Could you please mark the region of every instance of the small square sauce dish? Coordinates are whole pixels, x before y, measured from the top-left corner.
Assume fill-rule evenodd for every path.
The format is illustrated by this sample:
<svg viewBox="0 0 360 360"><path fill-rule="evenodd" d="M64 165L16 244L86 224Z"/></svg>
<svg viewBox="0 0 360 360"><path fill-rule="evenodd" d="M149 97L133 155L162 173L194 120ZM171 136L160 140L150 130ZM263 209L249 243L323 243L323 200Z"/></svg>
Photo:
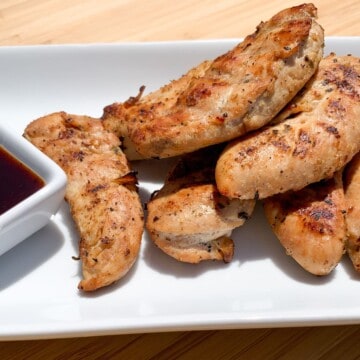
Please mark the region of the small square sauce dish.
<svg viewBox="0 0 360 360"><path fill-rule="evenodd" d="M66 175L60 167L22 136L11 131L0 124L0 256L46 225L57 211L64 197L66 184Z"/></svg>

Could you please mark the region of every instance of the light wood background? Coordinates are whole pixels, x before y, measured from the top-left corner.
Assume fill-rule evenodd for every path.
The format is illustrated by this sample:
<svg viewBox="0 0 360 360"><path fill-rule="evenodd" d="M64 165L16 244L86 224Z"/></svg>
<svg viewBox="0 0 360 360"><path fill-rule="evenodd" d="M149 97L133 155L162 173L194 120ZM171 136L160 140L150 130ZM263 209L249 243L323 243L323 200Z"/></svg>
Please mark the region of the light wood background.
<svg viewBox="0 0 360 360"><path fill-rule="evenodd" d="M249 1L237 0L102 0L0 0L0 45L118 42L191 39L238 38L253 32L259 21L267 19L282 8L298 4L301 2L283 0L275 1L253 0ZM0 342L0 359L183 359L360 359L360 325L345 326L313 327L275 329L265 329L155 333L66 339ZM360 36L360 0L320 0L314 2L319 11L319 21L325 29L326 35L347 35Z"/></svg>

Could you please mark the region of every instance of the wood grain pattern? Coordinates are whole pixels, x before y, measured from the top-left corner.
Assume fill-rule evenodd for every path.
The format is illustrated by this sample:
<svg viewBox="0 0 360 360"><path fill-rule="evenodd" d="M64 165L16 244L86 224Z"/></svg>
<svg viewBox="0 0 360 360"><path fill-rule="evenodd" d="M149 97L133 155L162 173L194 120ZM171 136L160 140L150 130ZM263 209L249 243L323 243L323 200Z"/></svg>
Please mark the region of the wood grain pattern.
<svg viewBox="0 0 360 360"><path fill-rule="evenodd" d="M259 22L268 18L280 9L300 3L296 1L275 0L271 1L256 0L250 1L236 0L184 0L180 1L156 0L107 0L103 1L87 0L0 0L0 45L54 44L59 43L83 43L223 38L235 38L242 37L253 31ZM16 359L170 359L339 359L358 359L360 355L358 340L360 336L360 325L344 326L312 327L279 329L258 329L156 333L67 339L0 342L0 356L1 360ZM360 36L360 0L320 0L314 2L319 10L319 21L325 29L326 35L353 35Z"/></svg>
<svg viewBox="0 0 360 360"><path fill-rule="evenodd" d="M191 0L183 0L178 2L165 0L112 0L100 1L90 0L86 1L78 0L1 0L0 5L0 45L29 44L113 42L122 41L143 41L189 39L232 38L242 37L253 31L261 20L265 20L281 9L300 3L296 1L275 0L271 1L256 0L246 1L224 0L220 1L208 0L195 1ZM330 1L322 0L315 2L319 10L319 21L325 29L327 35L360 35L360 27L357 22L360 17L360 7L359 2L355 0Z"/></svg>
<svg viewBox="0 0 360 360"><path fill-rule="evenodd" d="M88 360L103 359L130 359L153 360L179 359L183 360L204 359L210 360L227 359L276 360L319 359L334 360L343 359L350 360L359 358L360 350L358 343L360 332L360 326L334 326L332 327L307 327L299 328L235 330L183 332L176 332L81 338L50 340L4 342L0 343L0 356L2 360L27 359L59 359L69 360L84 359Z"/></svg>

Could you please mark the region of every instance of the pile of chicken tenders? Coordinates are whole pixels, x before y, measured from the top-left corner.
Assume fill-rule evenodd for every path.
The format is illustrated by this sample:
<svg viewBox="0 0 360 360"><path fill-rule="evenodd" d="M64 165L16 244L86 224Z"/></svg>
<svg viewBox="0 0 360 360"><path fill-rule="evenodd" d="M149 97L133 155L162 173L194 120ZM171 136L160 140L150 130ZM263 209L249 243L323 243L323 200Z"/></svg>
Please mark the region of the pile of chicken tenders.
<svg viewBox="0 0 360 360"><path fill-rule="evenodd" d="M316 275L327 275L334 269L344 254L348 253L356 270L360 271L360 60L353 56L323 55L324 31L316 20L317 10L313 4L303 4L282 11L257 26L256 31L231 50L215 59L204 62L158 90L145 95L143 86L138 94L123 102L106 106L101 119L58 112L33 121L25 129L24 136L63 168L68 178L66 198L79 233L79 257L82 262L83 277L78 286L81 290L92 291L116 282L128 272L138 257L143 233L147 232L154 244L168 255L182 262L195 263L205 260L232 261L235 244L231 238L232 231L246 222L251 216L257 201L261 201L269 224L288 254L307 271ZM167 176L161 189L153 194L144 207L139 199L137 177L131 166L133 161L176 157L176 163Z"/></svg>

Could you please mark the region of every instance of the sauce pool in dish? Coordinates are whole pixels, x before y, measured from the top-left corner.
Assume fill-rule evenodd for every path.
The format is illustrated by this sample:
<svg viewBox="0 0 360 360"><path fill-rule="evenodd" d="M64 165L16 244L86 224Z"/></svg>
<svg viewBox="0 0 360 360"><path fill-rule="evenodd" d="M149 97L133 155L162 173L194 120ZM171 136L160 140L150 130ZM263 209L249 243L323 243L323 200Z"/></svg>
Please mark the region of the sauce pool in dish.
<svg viewBox="0 0 360 360"><path fill-rule="evenodd" d="M45 185L44 181L32 170L7 151L4 147L0 146L0 215L19 203L40 189Z"/></svg>

